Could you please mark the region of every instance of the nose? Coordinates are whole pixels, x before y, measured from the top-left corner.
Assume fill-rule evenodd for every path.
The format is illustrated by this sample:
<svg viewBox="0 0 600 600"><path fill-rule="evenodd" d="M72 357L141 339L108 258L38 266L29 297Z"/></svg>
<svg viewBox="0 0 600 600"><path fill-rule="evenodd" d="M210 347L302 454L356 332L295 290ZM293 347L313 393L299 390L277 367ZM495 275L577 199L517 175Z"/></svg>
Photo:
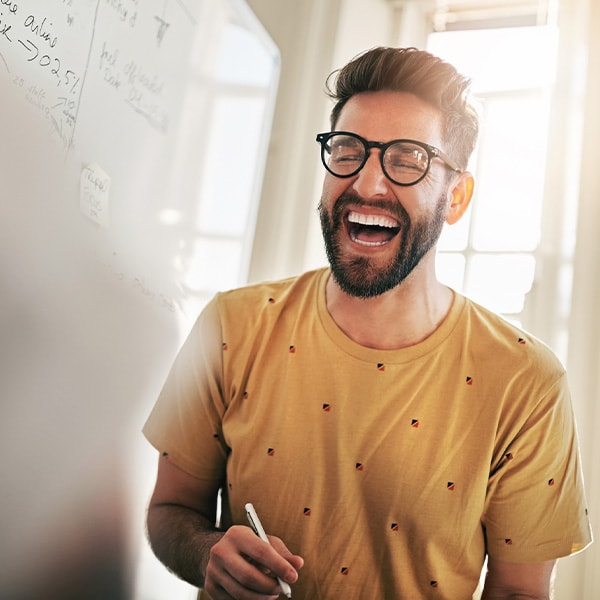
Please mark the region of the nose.
<svg viewBox="0 0 600 600"><path fill-rule="evenodd" d="M379 156L380 151L376 149L372 149L366 163L357 175L352 187L356 193L363 198L367 198L387 195L389 192L389 181L383 171Z"/></svg>

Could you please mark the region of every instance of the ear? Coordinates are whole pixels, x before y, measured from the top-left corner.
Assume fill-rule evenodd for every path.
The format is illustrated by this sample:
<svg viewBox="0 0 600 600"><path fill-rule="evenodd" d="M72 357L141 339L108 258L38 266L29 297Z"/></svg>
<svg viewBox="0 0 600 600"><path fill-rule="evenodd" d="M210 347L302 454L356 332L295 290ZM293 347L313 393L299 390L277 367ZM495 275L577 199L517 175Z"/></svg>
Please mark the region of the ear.
<svg viewBox="0 0 600 600"><path fill-rule="evenodd" d="M470 172L466 171L458 176L451 189L449 188L450 202L446 218L446 222L451 225L459 221L468 208L472 197L474 186L474 180L473 176Z"/></svg>

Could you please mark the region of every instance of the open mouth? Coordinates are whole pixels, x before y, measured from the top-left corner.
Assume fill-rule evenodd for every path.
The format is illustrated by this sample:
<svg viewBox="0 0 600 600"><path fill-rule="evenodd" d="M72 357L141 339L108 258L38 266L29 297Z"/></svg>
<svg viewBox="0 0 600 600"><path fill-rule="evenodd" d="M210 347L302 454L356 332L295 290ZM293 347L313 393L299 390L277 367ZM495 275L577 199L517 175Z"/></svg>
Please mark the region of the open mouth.
<svg viewBox="0 0 600 600"><path fill-rule="evenodd" d="M360 213L350 211L346 217L347 228L350 238L355 242L367 246L381 246L387 244L397 235L400 230L400 224L394 219L390 217L382 215L367 215Z"/></svg>

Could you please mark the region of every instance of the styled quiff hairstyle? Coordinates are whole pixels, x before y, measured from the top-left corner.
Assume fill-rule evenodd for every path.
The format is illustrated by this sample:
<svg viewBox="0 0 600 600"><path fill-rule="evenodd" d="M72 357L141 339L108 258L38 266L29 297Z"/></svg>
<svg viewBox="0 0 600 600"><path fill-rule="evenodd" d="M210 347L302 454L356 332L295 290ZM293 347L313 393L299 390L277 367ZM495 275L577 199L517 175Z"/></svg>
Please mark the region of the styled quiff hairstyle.
<svg viewBox="0 0 600 600"><path fill-rule="evenodd" d="M445 151L454 158L462 169L466 169L469 158L475 146L479 129L477 113L467 98L471 81L459 73L452 65L429 53L415 48L397 48L377 47L360 54L342 68L330 74L326 83L327 94L335 101L330 118L332 131L334 131L342 109L350 97L363 92L394 91L411 93L439 110L443 117L444 129L442 133L446 146Z"/></svg>

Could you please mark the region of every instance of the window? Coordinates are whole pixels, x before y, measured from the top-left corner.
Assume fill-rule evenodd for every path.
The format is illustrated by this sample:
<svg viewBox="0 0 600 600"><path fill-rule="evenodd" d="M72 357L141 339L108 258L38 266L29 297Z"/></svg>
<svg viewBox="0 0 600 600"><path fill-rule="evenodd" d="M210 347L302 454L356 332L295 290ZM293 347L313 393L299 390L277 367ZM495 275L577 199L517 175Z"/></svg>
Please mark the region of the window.
<svg viewBox="0 0 600 600"><path fill-rule="evenodd" d="M555 75L557 32L553 26L538 26L434 33L429 37L428 50L447 59L473 80L473 92L481 115L482 129L479 142L469 167L476 179L475 193L470 209L458 224L445 228L439 243L438 272L441 280L516 323L522 325L527 296L532 289L538 265L538 253L542 236L542 220L551 93Z"/></svg>

